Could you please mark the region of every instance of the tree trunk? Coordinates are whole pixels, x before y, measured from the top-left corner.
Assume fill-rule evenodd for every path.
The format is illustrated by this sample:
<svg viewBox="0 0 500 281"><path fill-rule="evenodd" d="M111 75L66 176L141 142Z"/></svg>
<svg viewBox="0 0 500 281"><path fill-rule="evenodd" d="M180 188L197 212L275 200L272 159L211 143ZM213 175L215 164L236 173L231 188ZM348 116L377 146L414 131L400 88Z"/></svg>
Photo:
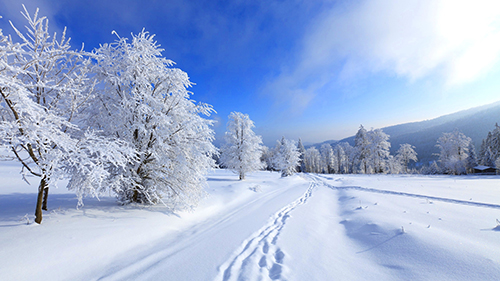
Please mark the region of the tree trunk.
<svg viewBox="0 0 500 281"><path fill-rule="evenodd" d="M139 194L137 189L134 189L133 192L132 198L132 202L136 203L140 203L138 201Z"/></svg>
<svg viewBox="0 0 500 281"><path fill-rule="evenodd" d="M240 173L239 175L239 179L242 180L246 179L245 178L245 177L244 173Z"/></svg>
<svg viewBox="0 0 500 281"><path fill-rule="evenodd" d="M46 187L46 181L45 176L43 176L40 182L38 193L37 201L35 213L35 222L39 224L41 223L42 219L42 207L44 191Z"/></svg>
<svg viewBox="0 0 500 281"><path fill-rule="evenodd" d="M47 186L48 187L44 188L43 200L42 205L42 210L48 211L47 207L47 203L49 187Z"/></svg>

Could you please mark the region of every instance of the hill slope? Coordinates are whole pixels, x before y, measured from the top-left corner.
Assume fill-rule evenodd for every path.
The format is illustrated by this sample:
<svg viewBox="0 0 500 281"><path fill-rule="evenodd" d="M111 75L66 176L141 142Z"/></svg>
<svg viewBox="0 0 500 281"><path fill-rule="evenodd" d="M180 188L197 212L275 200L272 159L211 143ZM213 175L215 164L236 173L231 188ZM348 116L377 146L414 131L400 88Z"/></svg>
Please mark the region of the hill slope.
<svg viewBox="0 0 500 281"><path fill-rule="evenodd" d="M435 145L439 137L445 132L452 132L455 128L472 139L478 150L482 141L486 137L488 132L494 129L495 123L500 123L500 102L473 108L425 121L408 123L382 128L383 131L390 136L391 148L391 154L395 154L401 144L408 143L415 146L418 154L419 162L425 164L438 158L434 154L439 152ZM352 146L354 143L354 136L340 140L339 142L349 142Z"/></svg>

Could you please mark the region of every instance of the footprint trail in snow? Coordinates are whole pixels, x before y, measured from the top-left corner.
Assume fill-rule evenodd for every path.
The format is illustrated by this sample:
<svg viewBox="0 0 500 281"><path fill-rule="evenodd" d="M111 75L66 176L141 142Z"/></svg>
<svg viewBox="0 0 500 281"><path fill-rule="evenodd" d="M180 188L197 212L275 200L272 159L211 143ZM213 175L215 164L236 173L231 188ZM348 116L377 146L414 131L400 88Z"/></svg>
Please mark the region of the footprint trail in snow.
<svg viewBox="0 0 500 281"><path fill-rule="evenodd" d="M229 260L220 266L218 275L215 280L229 281L232 280L275 280L282 279L284 264L285 253L276 245L278 238L291 212L298 206L305 204L311 195L314 188L322 183L313 178L311 183L306 192L299 198L286 206L272 216L266 225L248 238L242 244Z"/></svg>

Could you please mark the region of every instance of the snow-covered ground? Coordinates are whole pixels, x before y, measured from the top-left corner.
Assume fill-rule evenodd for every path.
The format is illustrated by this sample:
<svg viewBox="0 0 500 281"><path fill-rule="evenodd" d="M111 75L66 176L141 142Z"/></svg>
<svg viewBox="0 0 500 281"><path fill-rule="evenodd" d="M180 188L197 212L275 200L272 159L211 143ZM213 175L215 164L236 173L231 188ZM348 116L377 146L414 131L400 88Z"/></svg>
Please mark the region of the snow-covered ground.
<svg viewBox="0 0 500 281"><path fill-rule="evenodd" d="M171 213L164 207L119 206L113 197L103 196L99 201L88 197L83 208L76 210L77 198L63 188L52 189L49 195L49 209L40 225L32 224L36 195L36 181L30 186L20 179L18 166L2 163L0 167L0 280L500 280L500 229L496 221L500 216L500 177L491 176L323 175L297 175L281 179L279 173L259 172L248 175L246 181L238 181L236 174L220 169L208 175L209 195L194 212Z"/></svg>

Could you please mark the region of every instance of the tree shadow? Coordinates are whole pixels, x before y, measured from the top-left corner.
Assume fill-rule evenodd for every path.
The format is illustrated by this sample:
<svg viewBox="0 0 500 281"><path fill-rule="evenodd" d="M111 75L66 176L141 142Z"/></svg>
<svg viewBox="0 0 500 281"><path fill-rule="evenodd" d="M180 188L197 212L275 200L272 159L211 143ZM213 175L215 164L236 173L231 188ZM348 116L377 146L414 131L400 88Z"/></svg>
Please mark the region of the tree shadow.
<svg viewBox="0 0 500 281"><path fill-rule="evenodd" d="M403 235L405 233L401 232L400 232L389 238L371 247L361 251L355 253L358 254L370 251L383 245L384 244L385 244L399 236Z"/></svg>
<svg viewBox="0 0 500 281"><path fill-rule="evenodd" d="M37 196L37 194L33 193L26 194L24 193L14 193L10 194L4 194L0 195L0 221L20 221L26 214L33 215L35 211L35 207Z"/></svg>
<svg viewBox="0 0 500 281"><path fill-rule="evenodd" d="M240 180L238 179L231 179L221 178L217 178L207 177L207 181L225 182L240 182Z"/></svg>
<svg viewBox="0 0 500 281"><path fill-rule="evenodd" d="M77 208L78 200L75 194L49 194L48 203L48 211L44 211L43 215L63 214L68 211L81 210L72 216L83 216L93 218L115 219L118 217L111 215L114 213L127 212L135 210L142 210L150 212L158 212L169 216L173 215L179 217L179 215L175 213L168 207L161 205L152 206L148 205L120 205L113 196L103 196L99 198L85 198L83 207ZM37 196L37 193L13 193L11 194L0 194L0 222L2 222L2 226L13 225L12 223L26 224L28 218L31 222L34 215ZM97 211L101 214L90 213L88 211Z"/></svg>
<svg viewBox="0 0 500 281"><path fill-rule="evenodd" d="M493 231L500 232L500 225L497 225L496 227L485 229L481 229L481 231Z"/></svg>

